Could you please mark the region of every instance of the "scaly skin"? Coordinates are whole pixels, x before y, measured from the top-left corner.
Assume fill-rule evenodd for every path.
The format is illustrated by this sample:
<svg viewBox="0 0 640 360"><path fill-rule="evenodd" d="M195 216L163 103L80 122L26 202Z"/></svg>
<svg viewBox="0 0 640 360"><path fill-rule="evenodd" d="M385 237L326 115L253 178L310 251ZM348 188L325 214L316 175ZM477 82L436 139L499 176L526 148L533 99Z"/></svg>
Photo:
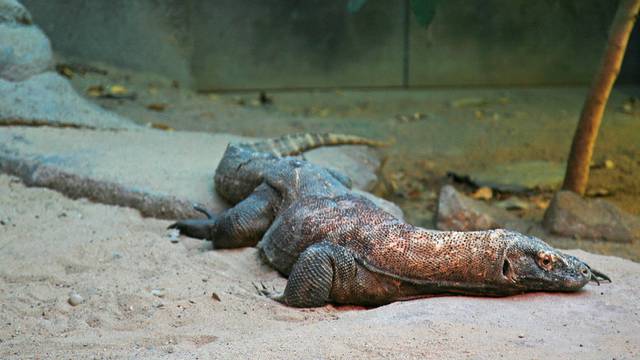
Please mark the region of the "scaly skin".
<svg viewBox="0 0 640 360"><path fill-rule="evenodd" d="M317 135L299 134L251 144L230 144L216 171L215 182L218 193L235 206L217 216L206 212L208 220L196 219L181 221L170 226L189 236L211 240L217 249L257 245L266 261L289 279L283 294L270 296L287 305L298 307L322 306L328 302L359 305L377 305L431 294L446 293L492 296L502 296L530 291L577 291L590 281L609 280L607 276L594 270L577 258L560 252L539 239L511 231L497 230L470 232L448 232L429 230L413 226L395 218L366 199L351 193L349 177L289 156L318 146L353 144L380 146L378 142L351 136L330 134Z"/></svg>

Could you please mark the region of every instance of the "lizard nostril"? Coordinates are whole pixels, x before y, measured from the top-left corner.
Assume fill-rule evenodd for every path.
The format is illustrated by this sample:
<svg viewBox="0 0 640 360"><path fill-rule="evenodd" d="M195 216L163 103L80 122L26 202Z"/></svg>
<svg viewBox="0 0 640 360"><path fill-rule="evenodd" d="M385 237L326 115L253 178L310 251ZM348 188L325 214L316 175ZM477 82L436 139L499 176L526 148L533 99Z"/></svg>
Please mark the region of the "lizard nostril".
<svg viewBox="0 0 640 360"><path fill-rule="evenodd" d="M510 264L508 260L506 259L504 259L502 270L502 273L504 277L507 277L509 273L510 268Z"/></svg>

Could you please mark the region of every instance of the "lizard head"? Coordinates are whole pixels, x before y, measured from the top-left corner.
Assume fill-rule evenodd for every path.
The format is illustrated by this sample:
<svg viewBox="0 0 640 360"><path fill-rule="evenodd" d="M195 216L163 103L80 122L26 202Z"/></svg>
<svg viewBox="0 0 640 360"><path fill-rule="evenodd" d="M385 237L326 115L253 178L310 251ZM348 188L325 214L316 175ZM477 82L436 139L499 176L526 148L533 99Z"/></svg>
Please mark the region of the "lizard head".
<svg viewBox="0 0 640 360"><path fill-rule="evenodd" d="M599 284L600 280L612 281L605 274L593 269L583 261L574 256L563 253L554 248L537 238L514 232L506 232L505 236L511 237L509 244L505 249L502 261L502 272L503 280L512 285L514 291L576 291L585 286L588 282L593 281Z"/></svg>

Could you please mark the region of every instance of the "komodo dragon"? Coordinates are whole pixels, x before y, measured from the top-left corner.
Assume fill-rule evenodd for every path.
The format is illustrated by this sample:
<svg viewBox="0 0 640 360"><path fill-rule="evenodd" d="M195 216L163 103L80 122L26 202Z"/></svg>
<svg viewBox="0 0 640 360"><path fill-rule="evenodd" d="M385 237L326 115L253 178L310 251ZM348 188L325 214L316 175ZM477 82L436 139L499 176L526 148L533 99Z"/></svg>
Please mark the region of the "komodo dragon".
<svg viewBox="0 0 640 360"><path fill-rule="evenodd" d="M224 199L235 206L216 216L199 207L209 218L184 220L171 225L185 235L212 241L215 248L233 248L257 245L265 260L289 279L282 295L265 294L284 304L296 307L316 307L329 303L373 306L429 294L448 293L489 296L502 296L530 291L577 291L591 281L610 280L606 275L593 269L576 257L562 253L537 238L506 230L463 232L429 230L410 225L384 211L369 200L351 192L351 180L343 174L294 157L307 150L322 146L348 144L380 145L379 142L353 136L332 134L298 134L252 143L229 144L215 174L215 188Z"/></svg>

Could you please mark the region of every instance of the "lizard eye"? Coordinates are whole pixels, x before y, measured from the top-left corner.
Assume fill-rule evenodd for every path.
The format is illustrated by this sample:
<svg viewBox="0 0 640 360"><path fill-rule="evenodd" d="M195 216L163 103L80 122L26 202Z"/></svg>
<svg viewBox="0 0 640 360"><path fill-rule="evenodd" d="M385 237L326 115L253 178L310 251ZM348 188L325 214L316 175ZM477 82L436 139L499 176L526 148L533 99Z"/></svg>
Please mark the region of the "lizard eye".
<svg viewBox="0 0 640 360"><path fill-rule="evenodd" d="M540 252L539 254L538 252L538 257L537 261L539 266L543 269L549 271L553 268L554 258L553 260L553 255L545 252Z"/></svg>

